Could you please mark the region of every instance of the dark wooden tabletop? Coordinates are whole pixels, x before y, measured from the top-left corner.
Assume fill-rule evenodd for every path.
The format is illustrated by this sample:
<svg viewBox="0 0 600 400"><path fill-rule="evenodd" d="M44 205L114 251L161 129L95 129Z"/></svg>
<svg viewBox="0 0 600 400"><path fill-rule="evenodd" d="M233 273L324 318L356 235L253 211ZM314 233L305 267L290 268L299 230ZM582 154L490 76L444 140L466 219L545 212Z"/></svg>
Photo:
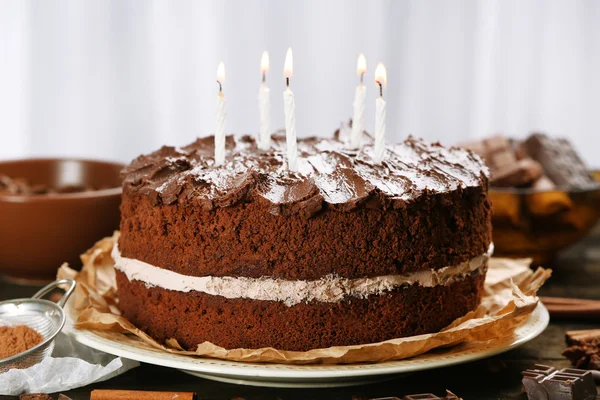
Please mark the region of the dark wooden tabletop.
<svg viewBox="0 0 600 400"><path fill-rule="evenodd" d="M76 400L89 399L91 389L127 389L169 391L197 391L199 399L222 400L240 398L248 400L261 399L304 400L308 399L351 400L353 396L367 398L393 396L400 397L407 394L429 392L442 395L446 388L468 400L525 399L520 389L520 372L536 363L548 364L560 368L570 365L560 354L564 346L564 334L566 330L598 328L600 321L552 320L549 326L539 337L517 349L492 358L462 365L399 376L387 381L369 385L330 389L284 389L241 386L216 382L191 376L176 370L145 364L111 380L68 391L63 393ZM553 278L542 288L541 295L600 299L600 224L587 239L562 254L548 266L554 269ZM0 281L0 300L30 296L38 288L18 286ZM0 399L12 398L0 395Z"/></svg>

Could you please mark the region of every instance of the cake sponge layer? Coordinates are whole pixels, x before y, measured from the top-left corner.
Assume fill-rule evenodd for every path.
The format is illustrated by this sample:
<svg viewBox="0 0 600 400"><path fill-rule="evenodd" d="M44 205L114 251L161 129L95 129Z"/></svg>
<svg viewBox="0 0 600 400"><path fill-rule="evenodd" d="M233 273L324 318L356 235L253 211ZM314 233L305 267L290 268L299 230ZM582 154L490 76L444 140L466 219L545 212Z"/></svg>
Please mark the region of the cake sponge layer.
<svg viewBox="0 0 600 400"><path fill-rule="evenodd" d="M349 279L400 274L460 264L486 252L491 242L490 209L486 187L456 189L450 193L426 195L403 209L376 209L362 208L349 211L326 209L308 219L295 215L286 216L272 215L267 204L255 202L208 210L183 204L153 205L146 196L131 194L123 196L121 209L122 217L119 247L123 256L189 276L238 276L254 278L267 277L295 280L315 280L331 274Z"/></svg>
<svg viewBox="0 0 600 400"><path fill-rule="evenodd" d="M485 272L484 268L450 284L427 287L416 285L399 288L366 298L349 298L337 303L308 302L289 306L282 302L241 299L231 299L199 292L178 292L155 287L147 287L141 281L130 281L123 272L117 271L118 294L123 315L138 327L159 341L174 338L185 348L194 351L197 345L206 341L228 349L273 347L281 350L306 351L311 349L371 343L402 337L434 332L440 330L478 306L482 297Z"/></svg>

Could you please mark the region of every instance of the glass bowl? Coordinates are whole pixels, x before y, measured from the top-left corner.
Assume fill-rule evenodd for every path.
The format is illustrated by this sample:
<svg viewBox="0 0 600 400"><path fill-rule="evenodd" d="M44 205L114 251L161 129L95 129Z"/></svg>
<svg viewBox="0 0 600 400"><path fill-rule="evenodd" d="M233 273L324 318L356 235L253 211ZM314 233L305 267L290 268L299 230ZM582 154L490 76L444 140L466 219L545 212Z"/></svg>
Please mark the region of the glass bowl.
<svg viewBox="0 0 600 400"><path fill-rule="evenodd" d="M598 183L589 187L571 190L558 189L547 191L537 191L530 189L491 187L490 194L492 209L493 239L495 247L494 256L517 258L533 258L534 264L542 264L553 258L558 252L585 237L595 225L600 217L600 171L591 171Z"/></svg>

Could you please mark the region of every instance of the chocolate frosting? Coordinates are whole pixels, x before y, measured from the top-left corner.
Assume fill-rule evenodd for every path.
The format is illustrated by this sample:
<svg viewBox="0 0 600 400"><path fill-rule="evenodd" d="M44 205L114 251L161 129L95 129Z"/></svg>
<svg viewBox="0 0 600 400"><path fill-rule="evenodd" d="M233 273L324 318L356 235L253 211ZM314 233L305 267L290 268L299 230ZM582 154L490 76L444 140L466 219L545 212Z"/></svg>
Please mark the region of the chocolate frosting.
<svg viewBox="0 0 600 400"><path fill-rule="evenodd" d="M298 173L286 169L285 135L280 132L272 135L272 145L269 151L259 151L255 138L249 135L226 137L226 163L218 167L214 167L214 136L201 138L182 148L164 146L151 154L140 156L123 170L125 192L145 194L154 205L181 203L197 205L206 209L231 206L241 202L263 201L274 215L303 214L307 219L325 207L344 211L363 206L371 208L404 207L424 194L444 193L469 187L487 186L489 171L480 157L469 151L457 148L444 148L438 143L430 143L411 137L400 143L387 146L385 157L380 165L372 161L373 145L367 144L360 149L350 149L340 138L339 130L333 139L311 137L298 140Z"/></svg>

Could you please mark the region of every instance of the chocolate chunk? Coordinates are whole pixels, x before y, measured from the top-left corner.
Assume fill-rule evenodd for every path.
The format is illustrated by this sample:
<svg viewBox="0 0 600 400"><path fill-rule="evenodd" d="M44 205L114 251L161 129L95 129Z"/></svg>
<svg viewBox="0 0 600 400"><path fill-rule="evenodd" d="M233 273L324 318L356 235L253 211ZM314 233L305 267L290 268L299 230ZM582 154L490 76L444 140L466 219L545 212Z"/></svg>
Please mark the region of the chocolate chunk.
<svg viewBox="0 0 600 400"><path fill-rule="evenodd" d="M33 184L22 178L12 178L5 175L0 175L0 194L25 195L44 195L57 193L61 194L66 193L76 193L97 190L91 186L77 185L67 185L54 188L44 184Z"/></svg>
<svg viewBox="0 0 600 400"><path fill-rule="evenodd" d="M529 369L523 372L523 390L527 395L529 400L595 400L597 395L597 390L591 372L577 369L569 369L569 368L558 370L550 366L536 364L533 369Z"/></svg>
<svg viewBox="0 0 600 400"><path fill-rule="evenodd" d="M536 180L542 176L542 167L535 161L521 153L517 152L513 143L508 139L502 136L494 136L481 141L465 143L461 144L461 147L467 148L481 156L486 162L491 172L491 182L492 186L501 187L520 187L531 186Z"/></svg>
<svg viewBox="0 0 600 400"><path fill-rule="evenodd" d="M562 355L569 359L574 366L578 368L593 370L600 370L600 329L589 330L569 331L566 334L566 341L568 346L562 353Z"/></svg>
<svg viewBox="0 0 600 400"><path fill-rule="evenodd" d="M538 163L528 158L517 160L516 159L500 164L496 164L495 169L492 169L492 185L499 187L524 187L529 186L539 178L542 174L542 168Z"/></svg>
<svg viewBox="0 0 600 400"><path fill-rule="evenodd" d="M558 186L574 188L582 188L597 184L589 173L587 168L569 141L563 138L551 138L542 134L533 134L523 144L526 151L532 158L541 164L546 175Z"/></svg>

